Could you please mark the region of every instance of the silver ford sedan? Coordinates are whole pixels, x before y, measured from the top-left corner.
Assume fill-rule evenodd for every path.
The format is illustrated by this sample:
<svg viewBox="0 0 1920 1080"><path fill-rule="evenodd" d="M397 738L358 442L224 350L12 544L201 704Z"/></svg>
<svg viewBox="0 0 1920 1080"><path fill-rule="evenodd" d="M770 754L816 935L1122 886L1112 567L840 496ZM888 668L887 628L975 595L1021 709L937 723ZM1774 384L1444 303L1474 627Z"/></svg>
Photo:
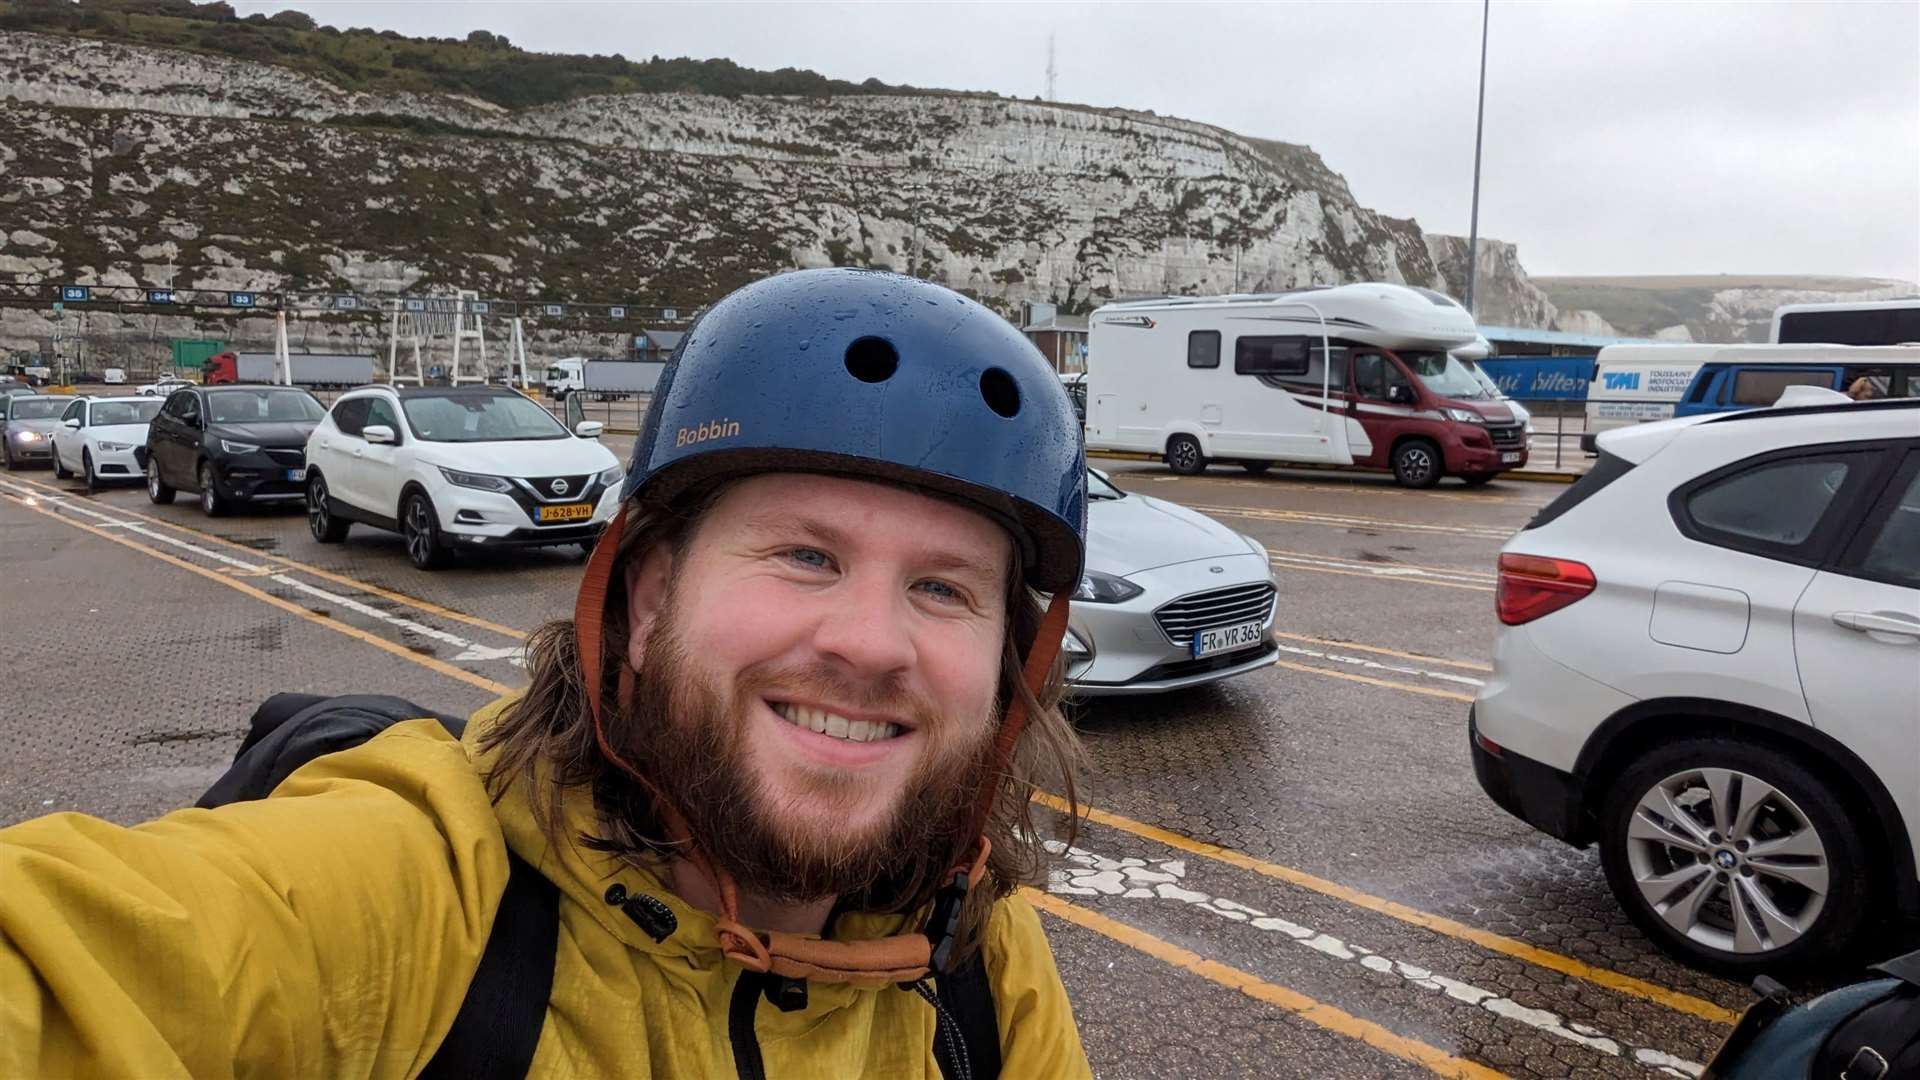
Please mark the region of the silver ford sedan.
<svg viewBox="0 0 1920 1080"><path fill-rule="evenodd" d="M1279 656L1272 638L1276 591L1267 551L1258 541L1229 529L1205 515L1167 501L1119 490L1099 470L1089 470L1088 546L1087 569L1073 600L1065 649L1072 694L1083 697L1154 693L1190 687L1239 675L1272 664Z"/></svg>

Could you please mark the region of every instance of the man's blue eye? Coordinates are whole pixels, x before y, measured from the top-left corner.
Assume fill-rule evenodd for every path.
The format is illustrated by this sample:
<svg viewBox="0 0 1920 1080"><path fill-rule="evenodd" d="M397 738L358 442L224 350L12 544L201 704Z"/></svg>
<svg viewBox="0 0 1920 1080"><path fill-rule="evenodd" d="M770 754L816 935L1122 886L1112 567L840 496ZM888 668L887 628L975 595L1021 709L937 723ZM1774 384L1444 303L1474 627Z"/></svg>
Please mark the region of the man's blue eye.
<svg viewBox="0 0 1920 1080"><path fill-rule="evenodd" d="M788 553L788 557L809 566L825 567L829 561L823 552L812 549L796 549Z"/></svg>
<svg viewBox="0 0 1920 1080"><path fill-rule="evenodd" d="M929 581L921 583L924 588L938 591L943 598L958 599L960 595L957 589L947 583L938 581Z"/></svg>

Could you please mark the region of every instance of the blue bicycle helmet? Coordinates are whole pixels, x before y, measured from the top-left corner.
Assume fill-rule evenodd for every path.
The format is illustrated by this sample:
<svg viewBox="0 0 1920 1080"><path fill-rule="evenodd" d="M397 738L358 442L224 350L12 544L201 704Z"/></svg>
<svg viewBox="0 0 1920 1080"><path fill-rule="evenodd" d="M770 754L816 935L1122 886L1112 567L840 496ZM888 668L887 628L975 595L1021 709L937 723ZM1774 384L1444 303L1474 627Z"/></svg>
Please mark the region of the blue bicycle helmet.
<svg viewBox="0 0 1920 1080"><path fill-rule="evenodd" d="M1079 422L1052 366L1017 329L987 308L942 286L885 272L835 268L786 273L745 286L723 299L699 319L664 366L636 447L622 494L658 506L723 479L759 472L816 472L893 481L965 502L998 519L1023 546L1030 585L1041 592L1072 591L1082 574L1086 512L1085 457Z"/></svg>

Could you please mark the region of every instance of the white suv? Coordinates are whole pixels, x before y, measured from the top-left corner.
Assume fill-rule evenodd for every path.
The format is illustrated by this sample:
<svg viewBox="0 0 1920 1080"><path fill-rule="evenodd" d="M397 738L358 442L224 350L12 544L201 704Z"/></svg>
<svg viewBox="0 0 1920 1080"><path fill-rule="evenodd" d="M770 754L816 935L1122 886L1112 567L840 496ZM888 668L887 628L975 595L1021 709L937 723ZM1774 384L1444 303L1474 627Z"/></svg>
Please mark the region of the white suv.
<svg viewBox="0 0 1920 1080"><path fill-rule="evenodd" d="M340 397L306 443L306 496L310 529L320 543L338 543L356 521L402 534L410 561L423 570L446 566L457 548L578 545L587 550L617 510L624 472L614 455L595 439L603 425L586 421L571 433L535 402L510 389L482 386L405 388L363 387Z"/></svg>
<svg viewBox="0 0 1920 1080"><path fill-rule="evenodd" d="M1468 719L1477 779L1497 803L1545 832L1580 846L1597 841L1608 883L1631 917L1655 942L1684 959L1734 975L1834 961L1861 943L1879 918L1901 918L1906 933L1920 908L1914 853L1920 833L1920 400L1757 410L1649 424L1602 434L1595 470L1551 504L1502 549L1497 607L1502 623L1493 672Z"/></svg>

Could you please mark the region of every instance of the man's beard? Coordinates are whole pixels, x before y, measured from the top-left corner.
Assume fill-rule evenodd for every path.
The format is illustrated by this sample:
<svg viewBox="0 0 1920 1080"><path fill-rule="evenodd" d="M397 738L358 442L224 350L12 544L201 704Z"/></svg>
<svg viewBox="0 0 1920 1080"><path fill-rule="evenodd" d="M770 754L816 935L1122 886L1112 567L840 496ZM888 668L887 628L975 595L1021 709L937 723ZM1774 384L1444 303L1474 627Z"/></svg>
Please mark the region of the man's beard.
<svg viewBox="0 0 1920 1080"><path fill-rule="evenodd" d="M692 841L746 892L782 903L844 898L869 911L902 910L928 901L943 872L968 846L959 835L985 776L994 726L990 717L939 717L931 705L905 692L895 682L861 684L828 667L751 667L739 673L731 702L689 656L680 639L675 598L670 596L655 618L618 735L622 751L684 819ZM906 718L926 743L893 807L869 828L821 828L834 809L860 806L868 781L856 773L821 769L790 785L789 797L809 812L788 812L755 776L747 750L752 715L767 693L786 694Z"/></svg>

